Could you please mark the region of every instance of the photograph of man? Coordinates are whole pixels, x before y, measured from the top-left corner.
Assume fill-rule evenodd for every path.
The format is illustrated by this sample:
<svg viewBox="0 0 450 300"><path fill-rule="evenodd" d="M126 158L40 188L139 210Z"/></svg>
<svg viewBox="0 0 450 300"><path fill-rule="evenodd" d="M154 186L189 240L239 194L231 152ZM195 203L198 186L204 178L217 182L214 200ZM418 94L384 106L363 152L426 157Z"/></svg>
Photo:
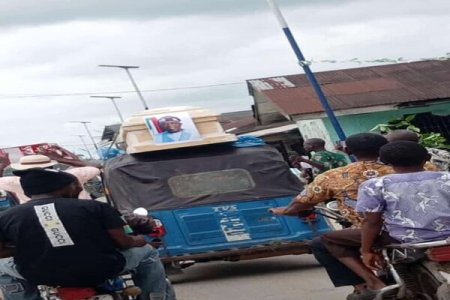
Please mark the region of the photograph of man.
<svg viewBox="0 0 450 300"><path fill-rule="evenodd" d="M179 118L174 116L165 116L158 119L159 126L163 131L156 136L156 143L166 143L184 141L188 141L191 137L191 133L181 127L183 124Z"/></svg>
<svg viewBox="0 0 450 300"><path fill-rule="evenodd" d="M183 142L195 140L201 140L200 136L196 128L194 123L188 114L182 113L178 113L171 115L155 116L146 119L146 123L150 131L154 138L156 144L160 144L173 143Z"/></svg>

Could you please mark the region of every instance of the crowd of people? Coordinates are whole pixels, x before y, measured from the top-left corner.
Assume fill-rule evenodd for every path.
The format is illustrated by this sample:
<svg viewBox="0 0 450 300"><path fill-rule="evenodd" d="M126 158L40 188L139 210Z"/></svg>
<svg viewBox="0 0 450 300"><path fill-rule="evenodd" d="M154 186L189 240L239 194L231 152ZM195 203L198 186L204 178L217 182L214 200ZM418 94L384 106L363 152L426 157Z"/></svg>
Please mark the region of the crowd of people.
<svg viewBox="0 0 450 300"><path fill-rule="evenodd" d="M347 137L345 150L347 154L353 156L356 161L345 166L334 168L332 163L316 162L313 154L311 160L301 159L321 171L310 182L302 193L296 197L288 207L271 209L272 214L283 216L296 216L320 203L332 200L337 200L340 213L348 222L350 228L330 232L314 239L311 243L311 249L316 258L325 268L332 282L336 287L345 286L354 286L354 292L347 296L347 300L357 300L374 299L378 291L386 284L374 274L373 269L379 269L382 259L377 251L381 245L392 243L421 242L450 238L450 178L448 153L426 148L420 145L417 134L406 130L396 130L385 136L373 133L362 133ZM315 139L305 141L308 150L310 144L325 145ZM320 146L319 153L327 150Z"/></svg>
<svg viewBox="0 0 450 300"><path fill-rule="evenodd" d="M168 280L156 249L152 247L142 235L129 235L126 229L130 225L136 229L133 233L149 233L152 229L151 219L130 214L122 216L108 204L101 201L86 201L95 198L83 188L86 183L100 175L99 168L88 166L71 167L63 171L56 169L58 162L44 155L35 154L22 157L18 163L11 164L13 176L0 177L0 189L14 196L19 205L7 209L0 216L0 286L5 300L41 300L37 285L73 287L95 287L128 271L133 272L135 284L142 290L139 300L175 300L175 294Z"/></svg>

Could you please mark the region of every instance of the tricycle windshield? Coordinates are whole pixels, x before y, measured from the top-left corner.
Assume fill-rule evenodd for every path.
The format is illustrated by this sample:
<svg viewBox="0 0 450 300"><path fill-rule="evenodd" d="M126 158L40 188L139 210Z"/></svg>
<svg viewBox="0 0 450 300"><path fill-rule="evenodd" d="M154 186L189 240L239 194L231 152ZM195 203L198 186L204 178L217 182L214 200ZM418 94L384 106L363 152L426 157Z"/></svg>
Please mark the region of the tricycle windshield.
<svg viewBox="0 0 450 300"><path fill-rule="evenodd" d="M296 195L302 190L303 186L296 176L291 173L289 167L276 149L270 146L263 146L243 148L235 148L228 144L194 148L186 148L168 151L153 152L131 155L124 155L109 161L105 167L105 183L115 206L121 211L131 211L137 207L143 207L151 211L191 207L233 201L248 201Z"/></svg>

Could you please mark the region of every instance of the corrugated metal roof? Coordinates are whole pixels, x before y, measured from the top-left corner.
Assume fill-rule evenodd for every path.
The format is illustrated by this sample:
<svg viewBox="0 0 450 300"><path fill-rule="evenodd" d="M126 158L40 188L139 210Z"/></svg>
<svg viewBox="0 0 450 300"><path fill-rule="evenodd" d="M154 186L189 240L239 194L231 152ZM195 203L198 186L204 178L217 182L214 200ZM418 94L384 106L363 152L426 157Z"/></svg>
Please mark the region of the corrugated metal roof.
<svg viewBox="0 0 450 300"><path fill-rule="evenodd" d="M315 73L333 109L338 110L384 105L394 105L412 102L442 100L450 97L450 60L444 61L426 61L350 69L321 72ZM271 82L270 78L257 79L247 81L252 87L265 95L286 114L294 115L323 112L321 104L304 74L299 75L277 76L277 83L281 81L283 85L275 84L270 87L266 86ZM251 82L264 82L265 88L261 90Z"/></svg>

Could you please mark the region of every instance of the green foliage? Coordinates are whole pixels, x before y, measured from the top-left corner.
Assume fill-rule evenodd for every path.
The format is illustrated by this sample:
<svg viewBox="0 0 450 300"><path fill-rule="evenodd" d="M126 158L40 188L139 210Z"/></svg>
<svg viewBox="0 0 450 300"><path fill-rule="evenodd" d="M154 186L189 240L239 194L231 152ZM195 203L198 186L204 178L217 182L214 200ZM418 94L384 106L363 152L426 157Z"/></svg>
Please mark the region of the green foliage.
<svg viewBox="0 0 450 300"><path fill-rule="evenodd" d="M400 129L404 129L415 132L419 135L420 139L419 143L424 146L430 148L434 148L441 149L450 150L450 146L447 142L445 138L439 133L429 132L431 133L421 133L421 129L417 127L411 122L415 119L415 115L410 115L398 118L391 120L384 124L379 124L370 130L379 132L384 135L389 133L392 131Z"/></svg>
<svg viewBox="0 0 450 300"><path fill-rule="evenodd" d="M406 129L417 133L420 134L420 129L411 123L414 119L416 115L407 115L409 116L397 118L389 121L385 124L379 124L372 129L370 130L373 131L377 131L381 133L382 134L387 134L392 131L395 130L402 129Z"/></svg>
<svg viewBox="0 0 450 300"><path fill-rule="evenodd" d="M450 145L448 145L446 139L439 133L424 133L420 135L420 144L421 144L426 147L431 148L435 148L439 149L450 150Z"/></svg>

